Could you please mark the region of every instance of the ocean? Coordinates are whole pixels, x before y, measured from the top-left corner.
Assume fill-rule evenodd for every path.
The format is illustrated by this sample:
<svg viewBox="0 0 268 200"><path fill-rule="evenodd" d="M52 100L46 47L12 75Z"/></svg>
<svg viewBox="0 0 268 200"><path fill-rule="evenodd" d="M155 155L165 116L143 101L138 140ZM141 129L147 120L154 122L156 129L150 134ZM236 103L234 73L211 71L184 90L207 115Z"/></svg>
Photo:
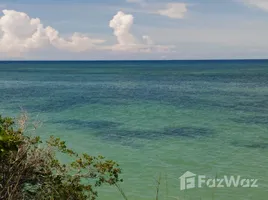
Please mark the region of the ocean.
<svg viewBox="0 0 268 200"><path fill-rule="evenodd" d="M268 60L217 60L207 61L202 61L49 61L4 61L0 62L0 113L5 116L18 116L22 109L27 111L31 120L37 120L42 122L36 133L45 138L51 135L58 136L67 141L68 145L79 152L86 152L93 155L103 155L118 162L123 170L123 176L124 182L120 185L130 200L144 200L155 199L157 181L161 176L160 191L160 199L197 200L267 200L268 186ZM205 183L198 188L197 180L200 175L210 178L220 178L233 176L248 179L257 179L257 187L226 186L222 187L208 187ZM123 199L115 188L105 187L99 191L99 200L114 200ZM194 188L182 190L183 179L179 178L188 171L196 175Z"/></svg>

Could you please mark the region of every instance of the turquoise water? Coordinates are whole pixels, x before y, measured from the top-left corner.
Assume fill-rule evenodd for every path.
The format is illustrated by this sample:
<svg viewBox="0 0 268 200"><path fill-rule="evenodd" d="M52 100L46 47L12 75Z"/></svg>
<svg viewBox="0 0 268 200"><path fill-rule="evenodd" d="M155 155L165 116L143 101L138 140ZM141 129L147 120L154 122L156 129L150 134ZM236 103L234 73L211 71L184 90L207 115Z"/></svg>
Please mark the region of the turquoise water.
<svg viewBox="0 0 268 200"><path fill-rule="evenodd" d="M100 154L117 161L122 166L124 182L122 186L130 200L134 199L145 200L154 199L156 191L156 179L161 175L160 195L161 199L167 199L194 200L198 199L231 200L266 200L268 191L268 61L263 60L254 61L162 61L94 62L0 62L0 114L11 116L17 116L20 112L20 106L27 111L33 120L42 120L42 125L37 132L44 137L51 135L61 136L72 147L80 152L87 152L94 155ZM209 177L238 176L249 178L258 179L258 188L199 188L181 191L179 177L186 171ZM108 187L101 190L99 199L108 200L122 199L119 193L113 188Z"/></svg>

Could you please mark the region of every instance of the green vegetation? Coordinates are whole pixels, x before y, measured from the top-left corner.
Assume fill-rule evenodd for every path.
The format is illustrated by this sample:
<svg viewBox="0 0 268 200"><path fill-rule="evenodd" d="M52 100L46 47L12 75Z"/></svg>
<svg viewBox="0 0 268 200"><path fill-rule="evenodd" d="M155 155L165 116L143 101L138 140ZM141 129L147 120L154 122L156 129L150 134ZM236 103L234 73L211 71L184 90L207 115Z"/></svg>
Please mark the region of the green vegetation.
<svg viewBox="0 0 268 200"><path fill-rule="evenodd" d="M85 154L80 155L67 147L65 143L58 138L51 136L49 140L43 143L39 136L30 136L26 132L25 124L27 119L26 115L22 115L19 121L15 124L13 119L0 117L0 200L87 200L93 200L97 198L97 189L104 184L114 185L119 189L118 182L122 181L119 177L121 170L116 162L110 160L106 160L101 156L96 157ZM60 152L70 157L71 162L68 164L61 163L57 158L56 154ZM15 128L17 124L19 127Z"/></svg>

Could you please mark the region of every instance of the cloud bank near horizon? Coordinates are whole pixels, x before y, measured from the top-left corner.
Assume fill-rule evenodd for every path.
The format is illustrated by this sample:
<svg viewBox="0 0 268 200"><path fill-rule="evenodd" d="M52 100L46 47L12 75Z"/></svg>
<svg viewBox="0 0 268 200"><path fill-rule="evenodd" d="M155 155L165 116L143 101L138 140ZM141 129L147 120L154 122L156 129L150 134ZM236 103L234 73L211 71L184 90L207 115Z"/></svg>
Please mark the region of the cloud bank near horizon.
<svg viewBox="0 0 268 200"><path fill-rule="evenodd" d="M14 10L3 10L3 15L0 19L0 52L8 54L10 56L20 56L27 52L38 49L45 48L49 46L52 46L58 49L75 52L87 51L88 50L96 49L98 44L104 43L106 40L98 39L93 39L87 36L80 33L75 32L70 38L64 38L60 36L59 32L55 29L49 26L45 27L44 26L39 18L30 18L27 14L22 12L18 12Z"/></svg>
<svg viewBox="0 0 268 200"><path fill-rule="evenodd" d="M50 2L31 4L8 3L0 8L0 59L103 59L157 59L163 57L173 59L184 58L243 57L267 57L268 43L266 39L268 32L267 24L268 16L268 0L234 0L226 1L221 4L209 2L200 3L196 0L186 1L132 0L115 1L107 6L102 3L89 2L78 4L72 0L65 4Z"/></svg>
<svg viewBox="0 0 268 200"><path fill-rule="evenodd" d="M0 19L0 53L4 53L12 57L20 57L25 53L40 49L52 47L60 50L72 52L85 52L95 50L140 52L167 51L171 47L165 46L155 45L150 37L146 35L142 36L142 40L138 40L131 32L131 28L133 25L134 17L130 14L126 14L120 10L109 23L109 27L114 30L114 35L117 39L118 43L111 46L105 45L106 39L92 38L85 34L74 32L70 37L64 38L60 34L56 29L50 26L45 27L39 18L32 18L26 13L13 10L3 10L3 15Z"/></svg>

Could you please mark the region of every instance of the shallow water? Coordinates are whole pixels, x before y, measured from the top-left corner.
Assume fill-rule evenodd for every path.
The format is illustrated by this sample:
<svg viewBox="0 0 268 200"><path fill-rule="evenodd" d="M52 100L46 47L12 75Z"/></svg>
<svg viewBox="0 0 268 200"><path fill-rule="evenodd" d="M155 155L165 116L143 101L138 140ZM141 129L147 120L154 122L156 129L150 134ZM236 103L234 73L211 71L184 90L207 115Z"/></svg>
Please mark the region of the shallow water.
<svg viewBox="0 0 268 200"><path fill-rule="evenodd" d="M161 174L160 196L164 199L174 199L178 197L184 200L194 199L245 200L267 200L268 187L268 61L162 61L94 62L0 62L0 112L4 115L15 116L19 114L21 106L30 114L31 118L41 120L43 124L38 133L45 137L52 134L63 138L76 150L96 155L100 154L117 161L122 166L124 182L122 187L129 198L143 200L154 199L156 191L156 180ZM181 191L179 178L185 171L190 171L198 175L206 175L207 177L240 176L244 178L258 179L258 188L209 188L205 187ZM122 199L116 189L107 187L100 191L100 200Z"/></svg>

